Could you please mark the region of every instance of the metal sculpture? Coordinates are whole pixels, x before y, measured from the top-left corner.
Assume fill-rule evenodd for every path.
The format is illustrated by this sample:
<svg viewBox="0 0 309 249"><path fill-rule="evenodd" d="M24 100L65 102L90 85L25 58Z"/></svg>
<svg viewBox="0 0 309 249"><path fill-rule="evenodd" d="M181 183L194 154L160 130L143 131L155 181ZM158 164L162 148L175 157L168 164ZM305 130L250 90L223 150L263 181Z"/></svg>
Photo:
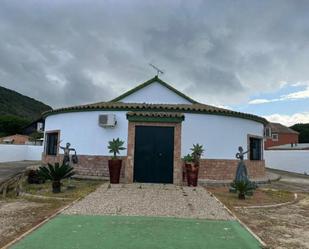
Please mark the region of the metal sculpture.
<svg viewBox="0 0 309 249"><path fill-rule="evenodd" d="M64 154L63 160L63 164L67 164L70 165L71 161L71 159L74 164L76 164L78 160L77 159L76 150L74 148L70 148L71 144L67 142L65 147L61 146L59 147L63 150ZM74 153L75 154L71 156L73 157L70 157L70 152L73 151Z"/></svg>
<svg viewBox="0 0 309 249"><path fill-rule="evenodd" d="M253 194L252 190L254 190L257 186L255 183L250 181L248 175L247 169L245 164L244 161L244 155L248 153L249 151L244 152L243 148L240 146L239 145L238 150L240 152L236 153L236 158L240 160L237 167L235 178L229 189L230 192L236 193L237 191L237 184L242 183L247 184L248 186L248 190L250 187L250 190L246 192L247 195L251 195Z"/></svg>
<svg viewBox="0 0 309 249"><path fill-rule="evenodd" d="M244 152L242 147L240 145L238 148L239 152L237 153L236 154L236 158L240 160L238 164L238 166L236 171L235 180L233 181L249 181L247 170L246 166L244 162L244 155L248 153L249 151Z"/></svg>

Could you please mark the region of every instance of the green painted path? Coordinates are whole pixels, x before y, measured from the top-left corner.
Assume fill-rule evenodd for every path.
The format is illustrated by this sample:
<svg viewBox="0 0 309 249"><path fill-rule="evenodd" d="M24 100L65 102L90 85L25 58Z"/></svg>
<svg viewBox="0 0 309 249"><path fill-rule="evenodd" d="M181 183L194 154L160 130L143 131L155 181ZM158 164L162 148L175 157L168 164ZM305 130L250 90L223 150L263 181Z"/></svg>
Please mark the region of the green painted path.
<svg viewBox="0 0 309 249"><path fill-rule="evenodd" d="M261 248L257 240L236 221L219 221L196 219L162 218L154 217L98 216L60 215L29 235L11 248L16 249L200 249L204 248L215 249L250 249Z"/></svg>

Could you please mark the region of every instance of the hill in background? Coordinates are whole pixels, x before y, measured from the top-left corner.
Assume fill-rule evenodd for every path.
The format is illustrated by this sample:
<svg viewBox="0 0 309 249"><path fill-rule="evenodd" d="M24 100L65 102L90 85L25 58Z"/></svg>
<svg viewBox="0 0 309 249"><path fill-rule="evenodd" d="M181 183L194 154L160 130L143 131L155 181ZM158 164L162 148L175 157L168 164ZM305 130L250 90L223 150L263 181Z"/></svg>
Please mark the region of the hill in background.
<svg viewBox="0 0 309 249"><path fill-rule="evenodd" d="M52 109L51 107L41 102L27 96L25 96L19 93L9 89L0 86L0 115L10 115L28 119L28 120L33 121L40 117L42 112Z"/></svg>
<svg viewBox="0 0 309 249"><path fill-rule="evenodd" d="M41 102L29 97L9 89L0 86L0 136L10 135L13 134L20 133L23 127L40 118L42 113L43 112L52 109L51 107Z"/></svg>
<svg viewBox="0 0 309 249"><path fill-rule="evenodd" d="M299 142L302 143L309 143L309 123L305 123L307 124L296 124L290 127L291 128L296 131L300 133L299 136Z"/></svg>

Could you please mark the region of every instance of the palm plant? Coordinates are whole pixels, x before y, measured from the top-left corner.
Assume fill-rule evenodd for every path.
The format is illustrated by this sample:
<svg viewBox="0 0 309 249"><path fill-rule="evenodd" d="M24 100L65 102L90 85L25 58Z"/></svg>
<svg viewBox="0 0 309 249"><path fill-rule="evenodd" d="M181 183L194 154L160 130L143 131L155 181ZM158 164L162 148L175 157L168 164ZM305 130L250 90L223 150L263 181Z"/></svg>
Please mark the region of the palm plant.
<svg viewBox="0 0 309 249"><path fill-rule="evenodd" d="M198 144L193 144L193 147L191 148L192 154L193 159L194 163L198 164L201 157L204 151L203 146L204 145L200 145L197 143Z"/></svg>
<svg viewBox="0 0 309 249"><path fill-rule="evenodd" d="M234 181L231 186L235 189L236 192L238 192L238 198L244 200L246 197L246 195L251 195L253 191L256 188L254 184L251 182L247 180L243 180L239 181Z"/></svg>
<svg viewBox="0 0 309 249"><path fill-rule="evenodd" d="M118 138L116 139L111 140L113 141L109 141L109 143L108 148L110 153L113 153L113 155L112 159L117 159L117 154L120 154L120 150L124 150L127 148L123 147L124 141L123 141Z"/></svg>
<svg viewBox="0 0 309 249"><path fill-rule="evenodd" d="M45 179L47 180L51 180L52 182L52 189L53 193L57 193L61 192L61 180L72 176L76 173L72 170L74 170L74 168L67 164L64 164L60 165L59 163L55 163L55 165L49 164L47 166L43 166L39 168L39 175Z"/></svg>

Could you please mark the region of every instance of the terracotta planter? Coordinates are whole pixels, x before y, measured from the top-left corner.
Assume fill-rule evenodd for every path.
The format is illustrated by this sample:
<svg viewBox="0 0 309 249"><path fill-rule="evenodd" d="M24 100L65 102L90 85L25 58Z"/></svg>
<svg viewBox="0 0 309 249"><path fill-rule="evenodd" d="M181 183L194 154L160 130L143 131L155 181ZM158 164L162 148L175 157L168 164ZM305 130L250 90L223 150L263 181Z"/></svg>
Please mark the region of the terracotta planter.
<svg viewBox="0 0 309 249"><path fill-rule="evenodd" d="M110 183L115 184L119 184L120 174L121 169L122 165L122 160L118 159L113 159L115 160L109 160L108 162L110 178Z"/></svg>
<svg viewBox="0 0 309 249"><path fill-rule="evenodd" d="M191 163L186 163L185 165L186 169L187 181L188 186L192 186L195 187L197 186L198 178L198 173L199 169L198 165L190 164Z"/></svg>

